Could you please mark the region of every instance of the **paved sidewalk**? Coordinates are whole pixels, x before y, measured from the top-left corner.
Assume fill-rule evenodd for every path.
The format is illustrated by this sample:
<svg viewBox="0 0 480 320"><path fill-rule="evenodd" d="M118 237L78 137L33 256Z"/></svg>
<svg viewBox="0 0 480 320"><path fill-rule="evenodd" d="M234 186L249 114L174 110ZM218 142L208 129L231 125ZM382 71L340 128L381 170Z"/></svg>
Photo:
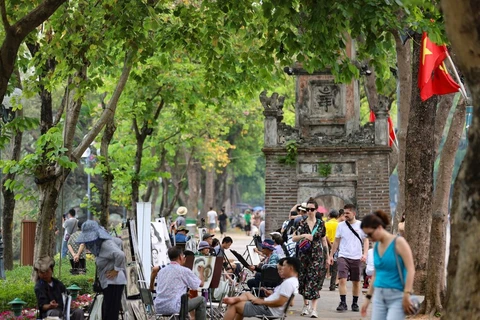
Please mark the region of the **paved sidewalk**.
<svg viewBox="0 0 480 320"><path fill-rule="evenodd" d="M350 320L366 319L370 319L370 311L367 317L361 317L359 312L354 312L350 310L343 312L337 312L336 309L340 301L339 296L338 289L335 291L329 291L329 279L326 279L317 308L319 319L329 320L332 319L352 319ZM250 236L246 236L245 233L238 230L229 231L226 235L231 236L234 241L231 248L242 254L246 251L246 245L250 244L252 237ZM304 316L300 316L300 313L303 306L303 296L297 295L294 300L294 305L290 308L289 313L287 318L290 320L301 319L311 319ZM348 285L347 304L349 309L352 302L351 289L351 284L349 281ZM359 305L360 307L364 300L363 294L361 294L359 300ZM230 252L226 252L228 256L233 258ZM220 239L220 234L215 235Z"/></svg>

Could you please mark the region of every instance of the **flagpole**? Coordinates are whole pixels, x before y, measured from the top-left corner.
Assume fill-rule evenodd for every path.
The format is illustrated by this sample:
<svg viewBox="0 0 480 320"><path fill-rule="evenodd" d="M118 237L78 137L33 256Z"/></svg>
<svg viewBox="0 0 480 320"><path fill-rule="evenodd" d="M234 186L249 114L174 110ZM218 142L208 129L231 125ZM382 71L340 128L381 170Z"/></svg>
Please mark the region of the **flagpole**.
<svg viewBox="0 0 480 320"><path fill-rule="evenodd" d="M462 90L460 90L462 94L466 100L467 101L469 101L467 95L466 90L461 80L454 64L450 56L447 51L447 56L448 60L450 63L452 67L457 80L459 85L461 89Z"/></svg>

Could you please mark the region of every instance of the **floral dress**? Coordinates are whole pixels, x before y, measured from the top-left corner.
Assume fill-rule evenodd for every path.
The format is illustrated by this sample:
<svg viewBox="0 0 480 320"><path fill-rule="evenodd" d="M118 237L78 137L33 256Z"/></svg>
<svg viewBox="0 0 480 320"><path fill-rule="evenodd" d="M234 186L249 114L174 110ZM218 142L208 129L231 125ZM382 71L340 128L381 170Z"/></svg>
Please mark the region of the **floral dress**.
<svg viewBox="0 0 480 320"><path fill-rule="evenodd" d="M324 223L321 219L317 219L314 229L318 224L318 228L313 238L311 248L308 253L304 253L298 252L298 256L297 256L301 263L301 269L299 275L299 293L307 300L320 299L320 291L322 287L322 280L325 276L326 272L325 260L323 252L322 239L326 235L326 231ZM313 230L310 230L306 219L301 221L297 230L297 235L306 234L311 234Z"/></svg>

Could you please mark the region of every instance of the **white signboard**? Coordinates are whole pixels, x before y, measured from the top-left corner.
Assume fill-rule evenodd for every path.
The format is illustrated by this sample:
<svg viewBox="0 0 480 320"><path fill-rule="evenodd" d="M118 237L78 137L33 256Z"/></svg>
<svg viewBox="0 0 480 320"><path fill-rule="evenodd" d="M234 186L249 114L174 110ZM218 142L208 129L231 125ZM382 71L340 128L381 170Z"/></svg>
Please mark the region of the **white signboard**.
<svg viewBox="0 0 480 320"><path fill-rule="evenodd" d="M151 202L141 202L137 204L137 225L138 247L138 252L140 256L141 263L140 265L143 270L144 279L150 279L151 271L151 236L150 238L151 230Z"/></svg>

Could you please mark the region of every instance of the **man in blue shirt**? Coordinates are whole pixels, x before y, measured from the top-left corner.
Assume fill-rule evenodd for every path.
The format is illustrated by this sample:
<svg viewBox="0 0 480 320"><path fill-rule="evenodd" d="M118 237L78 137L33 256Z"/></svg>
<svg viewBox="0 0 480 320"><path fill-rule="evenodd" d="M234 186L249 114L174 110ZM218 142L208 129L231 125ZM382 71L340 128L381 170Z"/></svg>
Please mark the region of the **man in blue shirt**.
<svg viewBox="0 0 480 320"><path fill-rule="evenodd" d="M176 230L175 241L177 243L186 243L190 238L187 234L189 231L185 226L181 226Z"/></svg>

